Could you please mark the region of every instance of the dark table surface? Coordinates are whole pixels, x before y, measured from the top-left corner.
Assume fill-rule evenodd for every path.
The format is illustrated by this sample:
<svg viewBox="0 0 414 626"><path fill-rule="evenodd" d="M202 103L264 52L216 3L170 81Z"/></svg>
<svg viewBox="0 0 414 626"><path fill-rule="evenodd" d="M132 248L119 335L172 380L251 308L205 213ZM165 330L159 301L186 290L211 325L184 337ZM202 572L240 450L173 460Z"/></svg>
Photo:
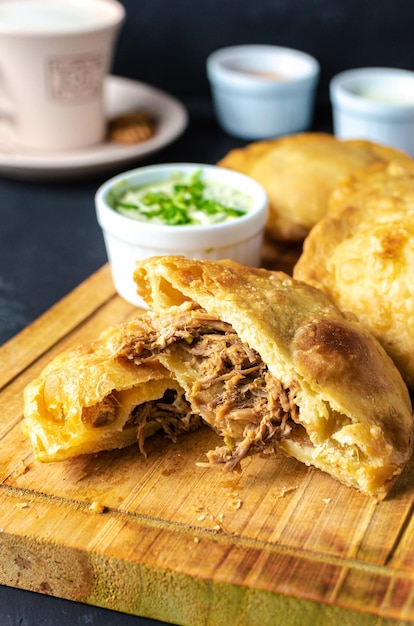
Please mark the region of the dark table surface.
<svg viewBox="0 0 414 626"><path fill-rule="evenodd" d="M9 340L100 267L107 261L102 235L95 216L94 194L98 186L110 176L126 168L122 167L92 178L49 182L9 179L0 175L0 345ZM78 626L154 626L161 622L132 616L21 590L0 586L0 626ZM150 158L128 165L127 169L137 166L160 162L190 161L204 163L215 163L231 149L247 143L230 137L221 131L215 121L210 101L184 102L189 113L189 124L183 135L172 144ZM312 130L331 131L329 107L318 105Z"/></svg>

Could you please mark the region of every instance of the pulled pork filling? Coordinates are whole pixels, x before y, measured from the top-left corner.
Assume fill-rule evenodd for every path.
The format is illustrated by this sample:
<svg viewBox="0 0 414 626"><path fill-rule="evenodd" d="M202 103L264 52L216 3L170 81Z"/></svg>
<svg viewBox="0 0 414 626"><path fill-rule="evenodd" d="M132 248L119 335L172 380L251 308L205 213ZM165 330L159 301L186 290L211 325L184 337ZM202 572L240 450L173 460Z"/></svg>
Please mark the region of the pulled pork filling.
<svg viewBox="0 0 414 626"><path fill-rule="evenodd" d="M185 381L180 381L185 389L186 400L194 411L218 433L224 437L225 445L207 453L209 462L213 464L222 463L229 469L234 469L246 455L253 451L274 446L279 439L290 433L292 422L297 418L299 410L295 402L297 385L293 384L286 388L271 374L258 353L241 342L231 325L211 317L200 308L160 316L144 315L137 324L129 324L117 351L117 356L139 363L152 358L158 358L168 367L170 357L184 366L186 372Z"/></svg>
<svg viewBox="0 0 414 626"><path fill-rule="evenodd" d="M163 398L159 400L144 403L137 406L133 411L130 418L123 428L127 428L137 424L138 426L138 440L140 452L146 457L144 445L147 434L146 429L148 424L159 426L168 438L175 442L180 434L197 429L201 424L201 419L199 415L193 413L189 404L183 395L178 394L176 390L172 389L168 389L164 394Z"/></svg>
<svg viewBox="0 0 414 626"><path fill-rule="evenodd" d="M123 426L123 430L134 427L138 428L137 435L140 452L146 457L144 445L149 430L153 432L161 428L168 438L175 442L180 434L197 429L202 423L199 415L192 412L191 408L185 397L174 389L167 389L162 398L145 402L134 407L128 420ZM116 421L119 402L116 393L111 393L99 403L90 407L83 407L81 418L83 422L93 428L97 428L108 425Z"/></svg>

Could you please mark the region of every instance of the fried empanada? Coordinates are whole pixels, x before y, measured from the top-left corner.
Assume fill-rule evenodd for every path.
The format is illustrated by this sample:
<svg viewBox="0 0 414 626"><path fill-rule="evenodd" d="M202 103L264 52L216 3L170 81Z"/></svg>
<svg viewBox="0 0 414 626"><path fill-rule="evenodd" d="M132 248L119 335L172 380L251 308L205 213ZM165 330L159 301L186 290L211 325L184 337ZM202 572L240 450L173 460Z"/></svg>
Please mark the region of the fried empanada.
<svg viewBox="0 0 414 626"><path fill-rule="evenodd" d="M25 401L23 430L30 439L36 459L43 462L56 461L75 456L124 447L138 441L141 451L144 452L144 440L161 428L172 437L181 431L192 429L200 424L200 419L191 413L189 406L183 397L183 390L168 370L155 360L139 366L114 358L112 344L116 339L119 329L112 327L97 341L68 350L54 358L37 378L25 387Z"/></svg>
<svg viewBox="0 0 414 626"><path fill-rule="evenodd" d="M394 160L405 162L411 160L409 156L402 152L364 140L340 140L331 135L322 133L302 133L250 144L243 148L233 150L219 161L218 165L241 171L258 181L266 189L269 199L270 209L266 232L274 240L285 241L302 241L314 225L326 215L329 196L336 185L351 173L372 163Z"/></svg>
<svg viewBox="0 0 414 626"><path fill-rule="evenodd" d="M375 164L357 172L335 189L329 203L329 213L311 232L305 242L303 252L294 269L294 276L323 290L333 299L340 309L354 314L377 338L393 359L410 389L414 390L414 162L404 164L392 162Z"/></svg>
<svg viewBox="0 0 414 626"><path fill-rule="evenodd" d="M53 460L96 450L126 445L137 439L142 443L153 427L164 427L164 419L158 420L158 408L165 410L165 392L175 391L180 400L173 417L178 433L203 420L223 437L223 445L207 453L208 462L235 469L249 453L278 447L306 464L314 466L369 495L385 498L411 454L414 427L409 394L396 367L372 334L344 316L324 293L281 272L250 268L231 261L206 261L177 257L158 257L138 262L135 274L138 294L153 309L109 331L106 336L94 344L58 356L26 390L25 427L40 460Z"/></svg>
<svg viewBox="0 0 414 626"><path fill-rule="evenodd" d="M193 411L224 437L225 446L209 453L210 462L223 462L232 468L251 450L264 445L278 445L289 455L327 472L344 483L381 498L386 495L411 454L413 437L413 418L408 391L396 367L372 334L344 316L324 293L283 273L245 267L231 261L210 262L176 257L158 257L138 262L134 277L139 295L163 320L150 342L142 342L139 325L133 321L124 325L124 335L118 347L119 356L139 365L151 352L171 371L183 388Z"/></svg>

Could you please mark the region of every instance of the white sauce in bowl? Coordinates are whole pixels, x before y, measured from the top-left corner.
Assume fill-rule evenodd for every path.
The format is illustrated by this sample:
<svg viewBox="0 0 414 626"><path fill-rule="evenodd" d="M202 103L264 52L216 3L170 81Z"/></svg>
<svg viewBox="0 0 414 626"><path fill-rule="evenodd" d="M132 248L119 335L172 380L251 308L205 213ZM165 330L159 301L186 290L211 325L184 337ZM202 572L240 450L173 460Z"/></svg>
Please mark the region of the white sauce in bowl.
<svg viewBox="0 0 414 626"><path fill-rule="evenodd" d="M252 198L247 194L222 183L211 180L203 180L201 171L186 178L182 173L178 172L166 180L138 187L132 187L125 189L117 196L113 192L111 204L116 211L129 218L139 221L171 225L204 225L230 222L246 214L253 206Z"/></svg>

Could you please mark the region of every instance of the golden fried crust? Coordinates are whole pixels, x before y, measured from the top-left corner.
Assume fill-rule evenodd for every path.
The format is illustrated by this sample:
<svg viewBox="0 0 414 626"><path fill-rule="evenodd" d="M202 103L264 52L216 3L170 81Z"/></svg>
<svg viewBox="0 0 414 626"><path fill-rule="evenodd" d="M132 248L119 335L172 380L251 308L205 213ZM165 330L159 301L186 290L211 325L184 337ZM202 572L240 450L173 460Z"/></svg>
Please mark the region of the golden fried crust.
<svg viewBox="0 0 414 626"><path fill-rule="evenodd" d="M363 205L365 213L365 220L376 220L379 204L382 213L386 211L392 213L399 209L405 213L414 209L414 187L413 183L414 173L414 160L410 159L404 162L392 160L372 164L353 173L335 186L328 200L328 212L331 216L337 211L341 211L346 207L354 206L359 207Z"/></svg>
<svg viewBox="0 0 414 626"><path fill-rule="evenodd" d="M171 373L157 362L137 366L131 363L115 359L112 354L112 340L118 336L118 329L114 327L108 330L101 339L87 345L78 346L55 357L34 381L28 384L24 391L25 403L23 429L31 441L36 458L42 461L54 461L82 454L123 447L137 441L137 428L132 427L124 428L132 408L147 401L161 398L167 388L178 388L177 382L171 380Z"/></svg>
<svg viewBox="0 0 414 626"><path fill-rule="evenodd" d="M237 148L233 149L218 162L217 165L238 171L247 175L251 175L252 170L259 159L270 150L274 148L275 144L277 145L280 140L279 138L277 139L273 139L263 140L251 143L242 148Z"/></svg>
<svg viewBox="0 0 414 626"><path fill-rule="evenodd" d="M267 190L270 206L270 212L267 227L267 234L275 240L302 241L311 228L326 214L328 199L335 186L353 172L374 162L396 160L403 162L410 160L407 155L394 149L363 140L354 140L340 141L331 135L322 133L301 133L263 142L256 142L238 150L233 150L218 163L220 165L241 171L257 180Z"/></svg>
<svg viewBox="0 0 414 626"><path fill-rule="evenodd" d="M375 164L358 172L337 187L331 197L328 215L313 229L305 242L303 252L294 269L295 278L305 281L324 290L336 303L340 309L353 314L374 334L395 362L410 389L414 389L414 162L403 166L399 163Z"/></svg>
<svg viewBox="0 0 414 626"><path fill-rule="evenodd" d="M357 486L365 492L384 496L394 479L410 456L413 436L413 421L407 389L393 363L373 336L356 322L347 319L324 293L283 273L245 267L231 261L210 262L187 259L183 257L159 257L138 262L134 276L140 296L157 311L164 311L173 306L188 306L189 301L195 302L212 315L232 325L242 341L259 353L271 372L287 388L293 384L299 386L296 398L299 408L301 431L294 430L280 445L289 453L328 472L347 484ZM358 451L359 462L354 455L353 447Z"/></svg>

